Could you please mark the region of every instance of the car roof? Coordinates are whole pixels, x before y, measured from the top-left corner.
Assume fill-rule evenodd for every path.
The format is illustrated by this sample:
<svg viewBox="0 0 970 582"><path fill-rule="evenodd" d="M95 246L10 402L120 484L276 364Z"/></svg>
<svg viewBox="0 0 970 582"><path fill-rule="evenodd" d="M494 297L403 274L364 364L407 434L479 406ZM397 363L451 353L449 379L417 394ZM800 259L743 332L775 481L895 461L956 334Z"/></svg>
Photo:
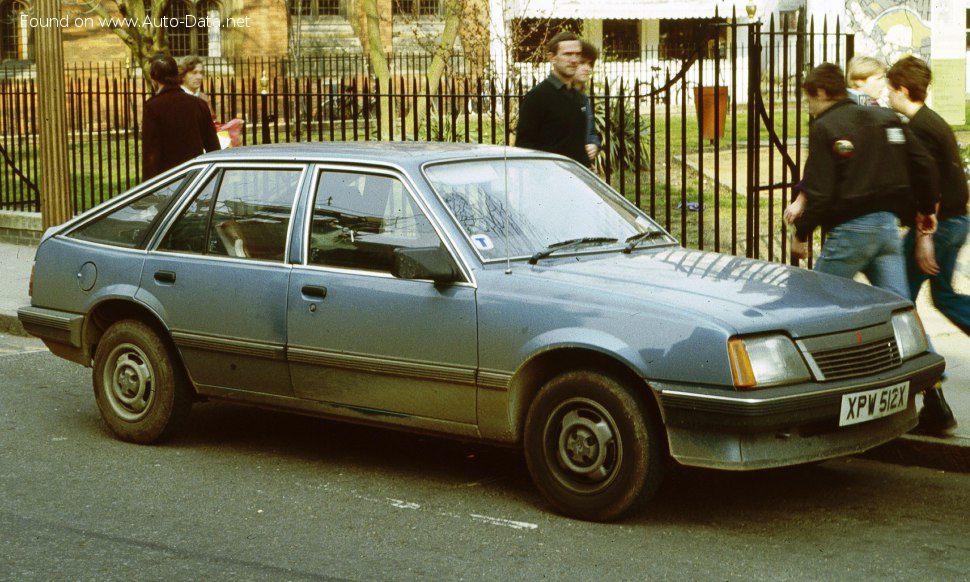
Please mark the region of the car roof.
<svg viewBox="0 0 970 582"><path fill-rule="evenodd" d="M527 149L497 145L441 142L406 141L394 142L365 141L361 142L309 142L259 145L225 149L205 154L193 161L212 162L233 160L292 161L352 161L356 162L393 163L403 165L422 164L426 162L462 159L518 157L540 157L561 158L556 155Z"/></svg>

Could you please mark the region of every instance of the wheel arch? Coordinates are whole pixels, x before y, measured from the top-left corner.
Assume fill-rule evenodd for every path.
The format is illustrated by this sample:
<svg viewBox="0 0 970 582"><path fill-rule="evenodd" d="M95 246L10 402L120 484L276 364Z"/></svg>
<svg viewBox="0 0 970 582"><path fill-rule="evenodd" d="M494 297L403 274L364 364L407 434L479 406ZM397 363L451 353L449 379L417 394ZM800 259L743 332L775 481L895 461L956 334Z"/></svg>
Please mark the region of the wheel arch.
<svg viewBox="0 0 970 582"><path fill-rule="evenodd" d="M655 419L662 426L659 404L656 395L647 382L630 364L613 355L587 347L573 346L547 350L531 358L516 371L509 385L509 415L513 441L518 444L522 442L526 417L530 406L541 389L550 379L566 371L584 369L597 371L611 376L634 388L641 397L647 408L647 414L656 415Z"/></svg>
<svg viewBox="0 0 970 582"><path fill-rule="evenodd" d="M82 334L83 347L87 361L92 361L101 340L108 328L113 324L126 319L137 320L149 326L166 344L172 355L184 371L184 364L168 329L157 315L147 307L137 302L128 299L112 298L100 302L90 310L85 320L85 325Z"/></svg>

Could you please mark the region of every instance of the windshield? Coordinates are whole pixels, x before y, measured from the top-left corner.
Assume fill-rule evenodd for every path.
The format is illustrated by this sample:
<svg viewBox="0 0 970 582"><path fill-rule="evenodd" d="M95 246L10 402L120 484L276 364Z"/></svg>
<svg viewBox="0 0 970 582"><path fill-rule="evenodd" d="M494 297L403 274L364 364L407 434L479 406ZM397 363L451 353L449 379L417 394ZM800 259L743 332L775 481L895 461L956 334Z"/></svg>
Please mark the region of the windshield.
<svg viewBox="0 0 970 582"><path fill-rule="evenodd" d="M647 217L637 212L604 184L574 163L549 159L494 159L462 162L428 166L424 173L484 260L529 258L550 247L586 251L625 247L628 239L647 232L664 233L642 246L677 242ZM590 240L597 244L577 246L572 242Z"/></svg>

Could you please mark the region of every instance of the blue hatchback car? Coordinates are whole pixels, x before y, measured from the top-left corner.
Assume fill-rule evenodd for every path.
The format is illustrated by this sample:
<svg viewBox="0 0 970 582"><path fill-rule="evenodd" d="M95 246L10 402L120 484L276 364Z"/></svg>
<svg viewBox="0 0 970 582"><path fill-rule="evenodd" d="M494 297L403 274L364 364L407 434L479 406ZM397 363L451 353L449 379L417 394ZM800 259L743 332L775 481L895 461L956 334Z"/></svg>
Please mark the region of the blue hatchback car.
<svg viewBox="0 0 970 582"><path fill-rule="evenodd" d="M337 419L520 447L537 486L556 510L581 519L613 520L652 497L672 460L685 465L736 470L789 466L860 452L902 435L916 425L915 396L940 378L945 361L928 351L924 331L911 302L872 287L788 266L682 248L670 234L580 165L561 157L511 147L408 143L301 144L242 148L201 156L47 232L37 250L31 305L19 309L21 322L57 355L92 368L96 400L107 427L121 440L157 443L178 431L195 401L219 399Z"/></svg>

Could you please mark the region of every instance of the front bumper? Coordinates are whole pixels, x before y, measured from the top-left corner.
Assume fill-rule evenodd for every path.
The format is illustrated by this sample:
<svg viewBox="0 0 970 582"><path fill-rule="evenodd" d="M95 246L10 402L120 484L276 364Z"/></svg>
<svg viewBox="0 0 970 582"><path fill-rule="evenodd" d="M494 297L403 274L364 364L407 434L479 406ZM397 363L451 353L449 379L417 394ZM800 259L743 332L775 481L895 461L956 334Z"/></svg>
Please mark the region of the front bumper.
<svg viewBox="0 0 970 582"><path fill-rule="evenodd" d="M669 383L650 383L657 394L666 426L671 455L683 465L735 470L750 470L799 464L859 453L889 441L911 430L917 423L915 395L932 386L941 376L945 367L945 360L937 354L926 353L886 373L826 383L813 383L750 391L738 391ZM850 426L838 427L842 395L899 384L909 381L909 401L906 409L890 416Z"/></svg>

